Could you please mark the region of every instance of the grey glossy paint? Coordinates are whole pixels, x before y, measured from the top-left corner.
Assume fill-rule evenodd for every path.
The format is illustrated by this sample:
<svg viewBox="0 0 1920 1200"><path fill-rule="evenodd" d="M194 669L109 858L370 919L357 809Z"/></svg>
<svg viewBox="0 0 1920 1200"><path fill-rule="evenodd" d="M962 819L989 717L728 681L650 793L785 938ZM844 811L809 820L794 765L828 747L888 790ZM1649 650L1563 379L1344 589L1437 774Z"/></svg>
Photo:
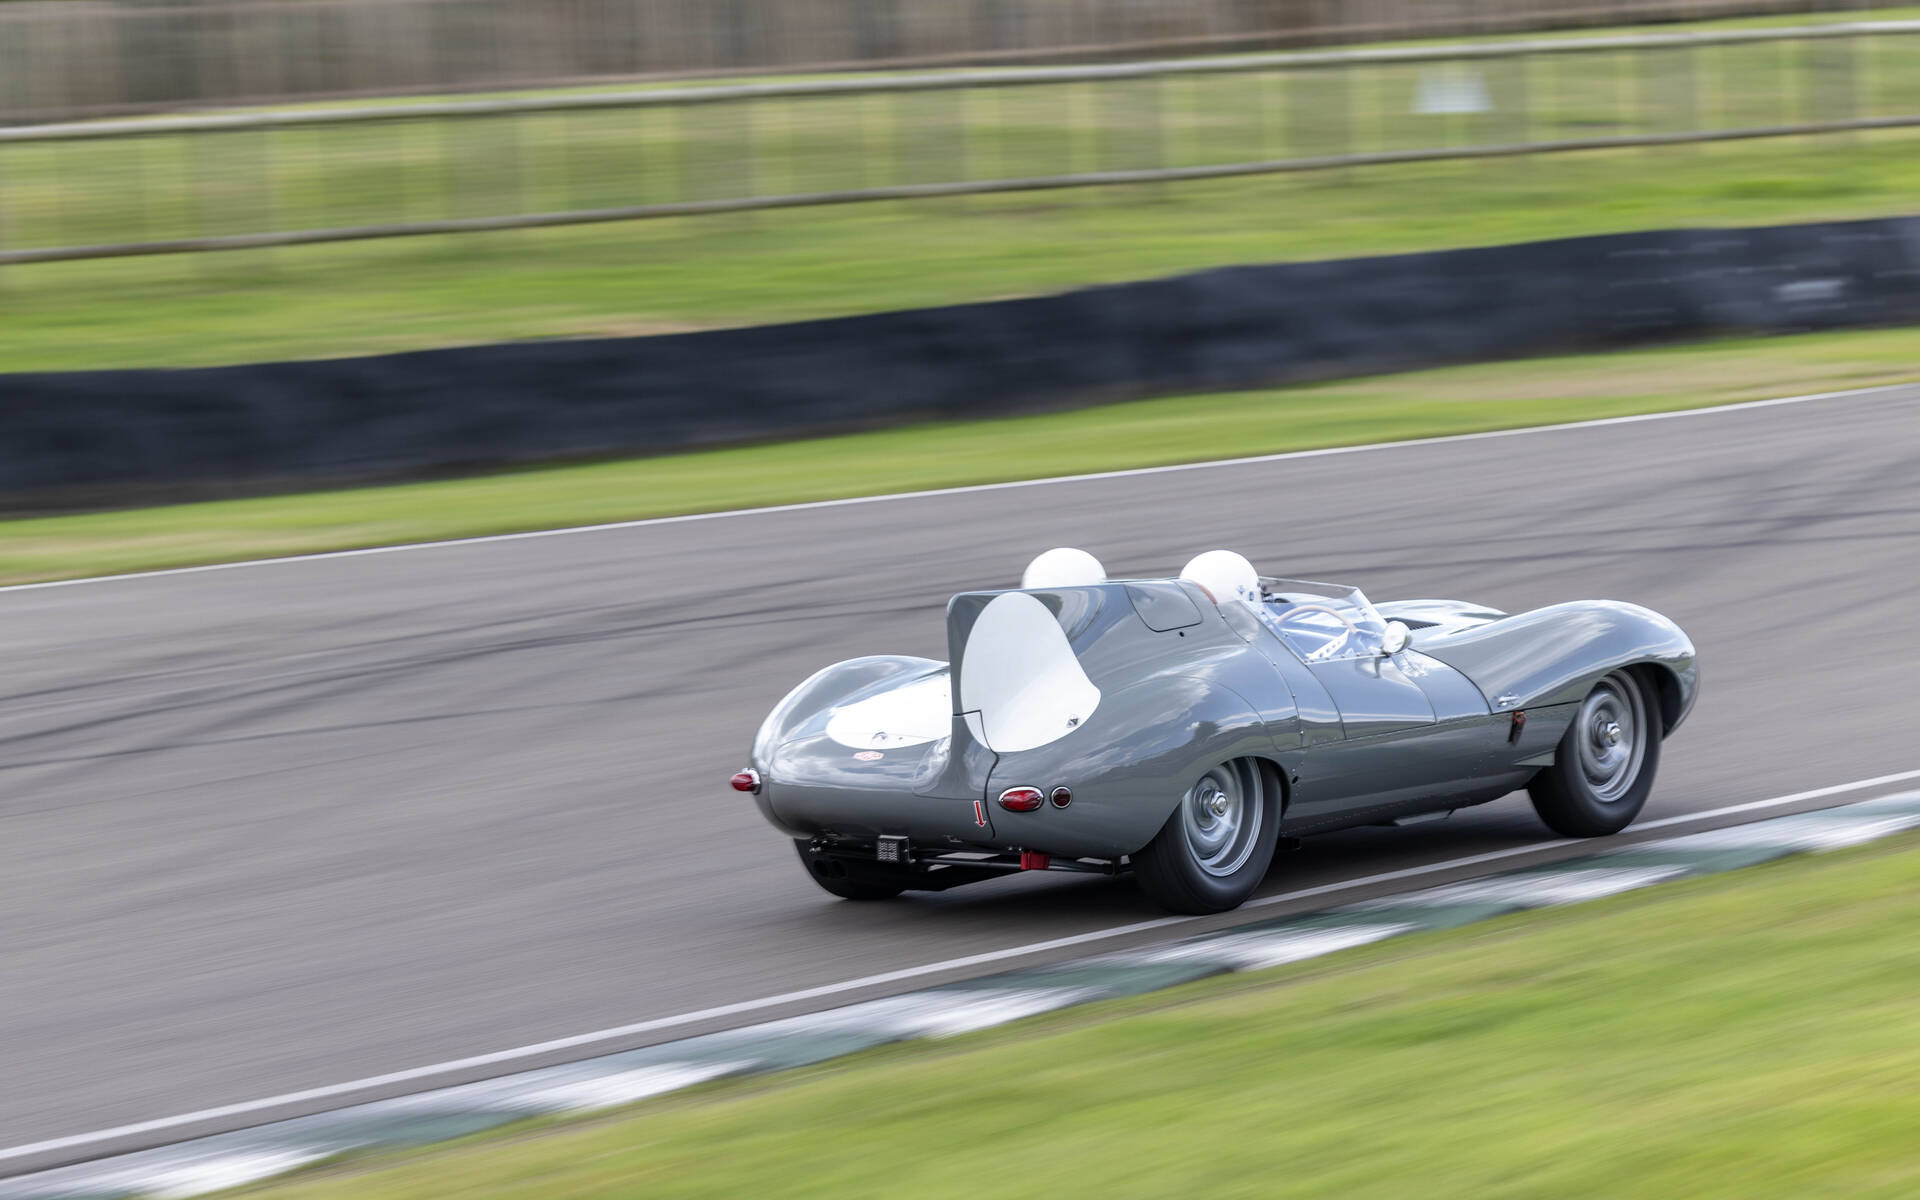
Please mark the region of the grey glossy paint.
<svg viewBox="0 0 1920 1200"><path fill-rule="evenodd" d="M1642 663L1657 668L1673 688L1674 704L1664 715L1668 734L1686 717L1698 691L1698 669L1693 645L1676 624L1652 610L1618 601L1587 601L1560 604L1494 620L1459 621L1413 632L1412 645L1422 653L1453 666L1473 680L1497 710L1572 703L1581 700L1599 675L1620 667Z"/></svg>
<svg viewBox="0 0 1920 1200"><path fill-rule="evenodd" d="M1645 608L1609 601L1562 604L1512 616L1456 600L1380 604L1381 614L1413 625L1410 645L1399 654L1308 665L1249 613L1177 580L1138 580L1030 593L1052 611L1102 700L1084 725L1045 746L998 754L976 739L968 723L969 700L954 687L951 733L940 740L861 759L824 733L832 710L945 670L958 680L974 622L999 592L960 593L947 606L950 665L892 655L855 659L824 669L800 685L771 713L755 741L752 764L763 776L760 809L783 834L864 843L881 834L903 835L927 849L1038 850L1060 857L1117 859L1140 850L1159 831L1192 781L1212 765L1243 756L1264 760L1283 784L1285 832L1316 832L1485 802L1522 786L1551 756L1578 702L1601 675L1626 666L1653 672L1665 695L1668 733L1690 709L1699 682L1692 645L1673 623ZM1072 806L1008 813L993 802L1006 788L1071 786ZM1529 718L1512 737L1516 709Z"/></svg>

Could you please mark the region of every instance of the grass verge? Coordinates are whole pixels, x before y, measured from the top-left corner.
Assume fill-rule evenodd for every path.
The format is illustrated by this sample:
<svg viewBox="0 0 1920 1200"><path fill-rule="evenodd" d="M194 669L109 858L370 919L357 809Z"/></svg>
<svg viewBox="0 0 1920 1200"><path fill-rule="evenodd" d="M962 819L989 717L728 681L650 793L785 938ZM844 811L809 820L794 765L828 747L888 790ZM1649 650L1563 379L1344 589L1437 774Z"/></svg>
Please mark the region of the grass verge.
<svg viewBox="0 0 1920 1200"><path fill-rule="evenodd" d="M531 338L625 336L782 321L1036 294L1228 265L1417 251L1667 227L1747 225L1908 215L1920 190L1920 131L1850 138L1570 155L1490 163L1444 163L1208 183L774 212L747 218L680 219L539 231L404 239L283 250L50 264L0 269L0 372L192 365L340 356Z"/></svg>
<svg viewBox="0 0 1920 1200"><path fill-rule="evenodd" d="M1919 1187L1920 1011L1911 994L1920 972L1920 840L1909 836L1871 848L1796 860L1397 942L1290 968L1062 1014L936 1046L898 1047L789 1076L724 1084L599 1119L487 1137L394 1161L329 1168L247 1193L282 1200L661 1196L1279 1196L1424 1197L1651 1196L1912 1196Z"/></svg>
<svg viewBox="0 0 1920 1200"><path fill-rule="evenodd" d="M1920 379L1911 329L1724 341L1608 355L1560 357L1444 369L1277 390L1168 398L1002 420L910 426L880 432L640 459L547 468L444 481L62 516L0 520L0 582L21 582L743 507L1143 466L1558 422Z"/></svg>

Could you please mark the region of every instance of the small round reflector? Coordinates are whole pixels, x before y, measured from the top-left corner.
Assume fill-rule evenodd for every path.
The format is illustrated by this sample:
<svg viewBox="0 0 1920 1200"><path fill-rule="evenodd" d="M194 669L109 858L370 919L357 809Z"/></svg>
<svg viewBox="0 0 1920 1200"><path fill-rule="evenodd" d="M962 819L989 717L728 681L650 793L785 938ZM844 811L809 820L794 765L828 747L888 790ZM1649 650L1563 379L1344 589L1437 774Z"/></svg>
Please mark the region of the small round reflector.
<svg viewBox="0 0 1920 1200"><path fill-rule="evenodd" d="M1071 789L1064 785L1055 787L1050 794L1051 803L1057 808L1065 809L1072 801Z"/></svg>
<svg viewBox="0 0 1920 1200"><path fill-rule="evenodd" d="M998 804L1010 812L1030 812L1038 810L1045 803L1045 794L1036 787L1015 787L1005 790L998 798Z"/></svg>
<svg viewBox="0 0 1920 1200"><path fill-rule="evenodd" d="M734 774L731 778L730 783L733 789L737 791L757 794L761 786L760 776L756 770L750 768Z"/></svg>

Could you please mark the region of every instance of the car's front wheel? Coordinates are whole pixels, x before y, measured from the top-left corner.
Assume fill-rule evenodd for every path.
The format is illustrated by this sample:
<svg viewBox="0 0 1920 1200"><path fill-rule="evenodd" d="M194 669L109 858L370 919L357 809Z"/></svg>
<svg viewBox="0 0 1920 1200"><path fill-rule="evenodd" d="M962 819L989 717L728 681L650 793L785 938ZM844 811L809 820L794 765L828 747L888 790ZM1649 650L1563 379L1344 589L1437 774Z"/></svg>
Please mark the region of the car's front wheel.
<svg viewBox="0 0 1920 1200"><path fill-rule="evenodd" d="M1528 786L1537 813L1555 833L1570 837L1604 836L1622 830L1637 817L1650 793L1659 761L1661 735L1660 718L1645 685L1628 671L1617 671L1601 679L1584 699L1558 747L1554 764L1540 771Z"/></svg>
<svg viewBox="0 0 1920 1200"><path fill-rule="evenodd" d="M1162 907L1181 913L1212 913L1234 909L1252 895L1270 867L1277 842L1280 810L1280 793L1258 761L1240 758L1210 769L1191 785L1153 842L1131 857L1139 886Z"/></svg>
<svg viewBox="0 0 1920 1200"><path fill-rule="evenodd" d="M808 842L796 840L796 850L810 877L822 889L840 898L857 901L874 901L894 898L905 890L904 884L893 883L877 868L866 870L860 864L818 853L811 848Z"/></svg>

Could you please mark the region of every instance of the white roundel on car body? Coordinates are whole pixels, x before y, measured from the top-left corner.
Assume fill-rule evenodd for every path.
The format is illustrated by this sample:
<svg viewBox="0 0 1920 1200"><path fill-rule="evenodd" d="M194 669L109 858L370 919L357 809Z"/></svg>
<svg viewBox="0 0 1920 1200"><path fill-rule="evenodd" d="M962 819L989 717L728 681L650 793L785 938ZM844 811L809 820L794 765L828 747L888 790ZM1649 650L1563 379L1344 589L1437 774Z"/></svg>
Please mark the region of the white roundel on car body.
<svg viewBox="0 0 1920 1200"><path fill-rule="evenodd" d="M833 710L824 729L828 737L839 744L861 750L884 750L923 744L950 735L953 711L948 671L944 670Z"/></svg>
<svg viewBox="0 0 1920 1200"><path fill-rule="evenodd" d="M963 711L979 713L977 723L970 717L969 724L990 750L1004 753L1033 749L1059 739L1085 722L1096 709L1102 695L1084 671L1054 613L1036 597L1022 593L1002 593L984 606L970 632L961 657L960 700Z"/></svg>

